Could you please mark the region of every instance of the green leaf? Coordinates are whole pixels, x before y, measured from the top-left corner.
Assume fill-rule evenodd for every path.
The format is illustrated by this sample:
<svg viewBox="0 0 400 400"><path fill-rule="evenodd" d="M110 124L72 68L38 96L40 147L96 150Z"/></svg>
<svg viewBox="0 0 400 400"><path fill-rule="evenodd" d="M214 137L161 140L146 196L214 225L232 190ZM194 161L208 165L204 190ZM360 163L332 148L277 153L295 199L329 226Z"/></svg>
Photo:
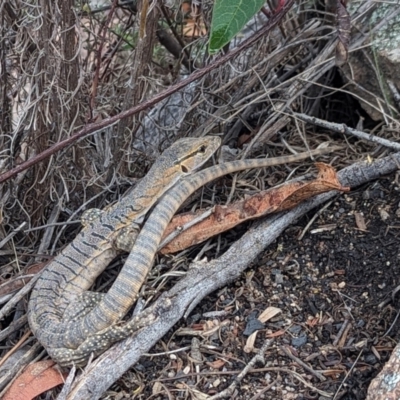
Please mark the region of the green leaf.
<svg viewBox="0 0 400 400"><path fill-rule="evenodd" d="M265 0L215 0L211 28L209 47L209 53L214 54L231 40L261 8L265 2Z"/></svg>

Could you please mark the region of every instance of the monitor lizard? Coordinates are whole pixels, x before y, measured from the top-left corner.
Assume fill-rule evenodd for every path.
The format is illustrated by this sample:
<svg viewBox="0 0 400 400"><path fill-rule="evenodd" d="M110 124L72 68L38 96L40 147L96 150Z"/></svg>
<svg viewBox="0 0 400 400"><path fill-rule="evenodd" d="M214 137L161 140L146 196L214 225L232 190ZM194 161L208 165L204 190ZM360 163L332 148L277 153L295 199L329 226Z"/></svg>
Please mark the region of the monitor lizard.
<svg viewBox="0 0 400 400"><path fill-rule="evenodd" d="M65 346L70 346L67 332L74 329L69 322L65 321L64 313L70 303L73 307L84 307L84 301L80 299L81 294L89 288L95 280L117 254L126 236L135 236L135 222L147 212L163 194L180 179L203 165L215 152L219 147L221 142L220 138L209 136L200 138L181 138L159 156L147 174L135 187L131 194L123 198L108 210L95 217L95 212L89 213L85 212L83 218L83 229L77 236L48 266L39 278L33 289L28 306L28 320L31 328L45 347L54 343L61 336L66 336Z"/></svg>
<svg viewBox="0 0 400 400"><path fill-rule="evenodd" d="M164 230L176 211L189 196L200 187L213 180L227 174L250 168L266 167L303 160L310 157L333 151L338 147L330 147L293 155L271 158L235 161L213 166L194 174L189 175L167 191L151 213L138 236L127 260L117 279L107 294L85 292L66 310L67 301L63 300L63 308L58 310L59 296L71 299L71 295L52 294L51 299L45 294L39 303L37 298L42 287L53 287L53 283L43 279L36 286L31 298L28 317L32 331L48 352L51 357L62 366L84 365L92 353L96 355L100 354L117 341L124 339L149 322L135 317L127 322L121 320L132 306L143 283L150 269ZM75 300L78 292L81 293L89 287L99 273L97 267L95 272L89 273L84 268L86 282L70 289ZM76 279L79 283L82 279L67 268L64 268L62 280L66 282ZM46 306L46 310L40 310L40 303ZM76 244L80 245L79 235L78 239ZM94 263L90 260L86 265ZM57 276L57 282L62 279Z"/></svg>

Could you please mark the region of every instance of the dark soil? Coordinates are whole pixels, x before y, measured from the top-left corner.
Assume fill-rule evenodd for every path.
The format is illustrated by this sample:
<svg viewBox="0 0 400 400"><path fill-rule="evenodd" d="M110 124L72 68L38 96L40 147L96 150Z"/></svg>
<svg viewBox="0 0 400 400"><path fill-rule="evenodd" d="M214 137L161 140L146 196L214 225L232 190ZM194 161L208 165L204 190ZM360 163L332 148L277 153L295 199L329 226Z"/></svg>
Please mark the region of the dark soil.
<svg viewBox="0 0 400 400"><path fill-rule="evenodd" d="M397 177L393 175L336 198L307 228L303 238L299 239L313 215L309 215L286 231L282 237L262 255L242 279L208 297L195 309L190 318L155 347L151 352L167 354L143 358L139 364L114 385L118 392L108 391L107 396L120 399L175 399L202 398L219 393L230 385L255 355L268 338L275 338L266 353L264 364L255 364L231 395L231 399L365 399L369 383L383 367L400 336L400 323L397 319L399 300L395 290L399 283L399 188ZM278 308L281 312L259 327L254 319L269 306ZM259 328L254 350L248 353L244 348L252 327ZM311 370L307 370L285 354L284 350L307 364ZM300 383L291 371L295 372L304 380ZM188 331L180 336L181 329ZM316 373L323 374L320 380Z"/></svg>

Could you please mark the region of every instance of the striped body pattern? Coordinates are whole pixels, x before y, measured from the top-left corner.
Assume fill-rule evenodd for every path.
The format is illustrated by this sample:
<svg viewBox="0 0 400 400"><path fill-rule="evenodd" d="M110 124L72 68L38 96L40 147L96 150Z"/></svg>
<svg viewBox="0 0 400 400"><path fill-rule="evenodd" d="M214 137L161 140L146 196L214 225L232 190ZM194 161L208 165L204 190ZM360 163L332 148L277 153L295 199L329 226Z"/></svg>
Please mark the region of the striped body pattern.
<svg viewBox="0 0 400 400"><path fill-rule="evenodd" d="M215 152L220 145L220 139L215 137L181 139L164 152L156 161L148 173L135 188L131 195L124 198L118 203L105 212L101 213L98 218L90 218L85 221L85 226L77 236L50 264L39 278L32 292L28 307L28 320L32 331L46 349L56 348L76 348L90 336L112 325L123 316L119 312L108 315L103 314L93 323L89 316L91 311L100 300L102 295L87 291L99 275L117 254L118 250L115 246L118 237L138 219L144 215L164 193L181 179L203 165Z"/></svg>
<svg viewBox="0 0 400 400"><path fill-rule="evenodd" d="M62 300L66 296L61 293L52 293L49 299L45 290L42 302L53 302L51 312L42 311L34 320L39 326L34 333L46 348L50 356L62 366L84 365L91 354L96 355L101 354L115 342L127 337L156 318L150 314L146 317L136 317L126 322L121 321L136 300L140 288L144 282L151 267L163 233L176 211L191 194L202 186L224 175L246 169L265 167L300 161L307 158L332 151L331 149L319 149L305 153L268 159L263 159L236 161L214 166L186 177L164 194L151 213L138 236L127 260L117 279L109 291L105 295L92 293L83 297L85 305L71 316ZM77 275L76 279L92 282L99 273L97 269L95 273L84 270L84 279ZM54 286L48 274L42 281L41 288L47 288L46 280L50 282L48 286ZM68 293L68 299L77 294L76 289L72 283ZM112 229L103 215L97 223L103 224ZM83 240L87 240L84 234L77 237L77 246ZM38 302L37 301L31 312L37 312ZM91 259L89 264L97 265L97 260ZM100 261L104 270L105 264L103 256ZM118 204L113 210L118 210ZM52 314L57 308L57 314Z"/></svg>

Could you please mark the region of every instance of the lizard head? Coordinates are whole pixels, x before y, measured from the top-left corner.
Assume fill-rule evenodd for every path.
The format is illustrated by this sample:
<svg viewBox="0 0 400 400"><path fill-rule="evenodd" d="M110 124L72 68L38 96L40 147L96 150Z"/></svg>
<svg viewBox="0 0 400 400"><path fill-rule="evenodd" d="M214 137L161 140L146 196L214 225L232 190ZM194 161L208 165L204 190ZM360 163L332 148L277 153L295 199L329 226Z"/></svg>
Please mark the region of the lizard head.
<svg viewBox="0 0 400 400"><path fill-rule="evenodd" d="M178 181L182 178L192 173L201 167L217 150L221 143L221 139L217 137L206 136L201 138L184 138L177 141L163 152L157 159L148 173L141 183L143 184L147 193L156 196L158 192L163 193L174 185Z"/></svg>
<svg viewBox="0 0 400 400"><path fill-rule="evenodd" d="M172 158L174 158L174 163L173 168L175 168L185 175L190 173L200 168L217 150L221 143L221 139L217 137L207 136L200 138L186 138L178 140L173 146L166 150L163 155L167 152L171 152Z"/></svg>
<svg viewBox="0 0 400 400"><path fill-rule="evenodd" d="M201 138L184 138L177 141L163 152L161 156L156 161L152 168L162 172L163 179L165 182L174 181L193 172L201 167L216 151L221 143L221 139L218 137L206 136Z"/></svg>

